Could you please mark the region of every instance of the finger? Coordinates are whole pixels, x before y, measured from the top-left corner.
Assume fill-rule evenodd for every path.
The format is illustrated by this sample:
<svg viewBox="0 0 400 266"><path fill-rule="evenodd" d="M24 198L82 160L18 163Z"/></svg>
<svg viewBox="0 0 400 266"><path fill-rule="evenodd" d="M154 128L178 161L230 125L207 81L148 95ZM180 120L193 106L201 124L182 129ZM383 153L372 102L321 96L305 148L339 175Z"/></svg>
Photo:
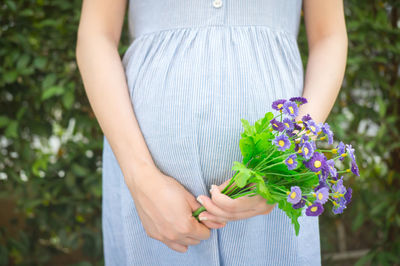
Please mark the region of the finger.
<svg viewBox="0 0 400 266"><path fill-rule="evenodd" d="M199 216L199 218L203 223L205 222L209 222L214 223L223 224L229 221L219 216L216 216L212 214L207 211L204 211L206 212L202 212Z"/></svg>
<svg viewBox="0 0 400 266"><path fill-rule="evenodd" d="M198 222L196 218L192 216L193 220L193 224L194 228L192 232L189 234L187 235L189 236L196 239L201 240L205 240L209 238L210 236L210 229L208 228L203 224L199 222Z"/></svg>
<svg viewBox="0 0 400 266"><path fill-rule="evenodd" d="M239 212L247 211L259 201L259 199L258 198L250 197L243 196L236 199L233 199L227 195L221 193L218 187L214 185L212 185L211 194L211 198L215 205L222 209L232 213Z"/></svg>
<svg viewBox="0 0 400 266"><path fill-rule="evenodd" d="M170 248L176 251L183 253L187 251L188 247L187 245L183 245L179 243L172 241L167 240L164 242L162 242Z"/></svg>
<svg viewBox="0 0 400 266"><path fill-rule="evenodd" d="M248 210L250 211L242 212L238 213L230 219L228 220L222 217L216 216L208 212L203 212L201 217L205 217L206 219L206 221L216 222L217 223L221 223L225 222L238 220L250 218L258 214L257 213L257 212L253 210Z"/></svg>
<svg viewBox="0 0 400 266"><path fill-rule="evenodd" d="M187 245L196 245L200 243L202 241L198 239L197 239L187 236L184 240Z"/></svg>
<svg viewBox="0 0 400 266"><path fill-rule="evenodd" d="M222 217L228 221L233 219L234 213L231 213L224 210L215 205L213 201L207 196L203 195L201 195L197 197L198 201L200 201L207 211L208 212L216 216L218 216Z"/></svg>
<svg viewBox="0 0 400 266"><path fill-rule="evenodd" d="M207 215L206 216L207 211L204 212L203 212L199 215L199 219L201 223L205 224L208 228L217 229L221 228L225 226L227 221L226 221L222 219L221 218L218 222L217 219L212 219L208 218L211 216Z"/></svg>

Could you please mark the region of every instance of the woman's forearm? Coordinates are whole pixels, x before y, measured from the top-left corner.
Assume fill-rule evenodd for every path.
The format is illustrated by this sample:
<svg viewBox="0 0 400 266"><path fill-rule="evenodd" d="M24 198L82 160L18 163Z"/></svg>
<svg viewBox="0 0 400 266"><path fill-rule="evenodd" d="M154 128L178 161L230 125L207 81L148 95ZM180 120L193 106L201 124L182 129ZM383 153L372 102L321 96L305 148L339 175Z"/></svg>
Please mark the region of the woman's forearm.
<svg viewBox="0 0 400 266"><path fill-rule="evenodd" d="M346 34L331 34L315 42L309 49L309 53L304 84L303 97L307 98L308 103L300 107L298 118L300 118L308 112L316 122L325 122L335 102L343 80L346 63L348 42Z"/></svg>
<svg viewBox="0 0 400 266"><path fill-rule="evenodd" d="M153 167L154 163L146 145L134 113L130 99L124 69L117 49L117 45L112 38L107 38L107 34L92 34L85 32L78 38L76 52L76 57L79 69L80 70L87 96L100 126L110 145L117 159L125 177L135 175L137 169L148 166Z"/></svg>

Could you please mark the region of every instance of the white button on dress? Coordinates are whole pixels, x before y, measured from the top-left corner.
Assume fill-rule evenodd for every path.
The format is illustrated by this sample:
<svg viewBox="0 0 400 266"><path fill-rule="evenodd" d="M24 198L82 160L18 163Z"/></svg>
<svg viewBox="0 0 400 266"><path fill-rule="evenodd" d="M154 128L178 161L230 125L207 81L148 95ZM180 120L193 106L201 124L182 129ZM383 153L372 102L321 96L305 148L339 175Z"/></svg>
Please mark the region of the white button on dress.
<svg viewBox="0 0 400 266"><path fill-rule="evenodd" d="M220 8L222 5L222 1L220 0L214 0L213 2L213 6L216 8Z"/></svg>

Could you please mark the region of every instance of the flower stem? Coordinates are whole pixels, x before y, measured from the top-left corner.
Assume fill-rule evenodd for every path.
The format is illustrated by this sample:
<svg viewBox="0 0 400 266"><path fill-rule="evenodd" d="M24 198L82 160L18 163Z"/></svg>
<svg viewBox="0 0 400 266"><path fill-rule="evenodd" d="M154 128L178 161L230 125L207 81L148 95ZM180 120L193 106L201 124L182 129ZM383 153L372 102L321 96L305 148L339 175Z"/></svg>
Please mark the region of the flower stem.
<svg viewBox="0 0 400 266"><path fill-rule="evenodd" d="M198 217L201 212L206 211L206 208L203 206L199 207L198 209L192 213L192 217L193 216L198 220L199 220Z"/></svg>

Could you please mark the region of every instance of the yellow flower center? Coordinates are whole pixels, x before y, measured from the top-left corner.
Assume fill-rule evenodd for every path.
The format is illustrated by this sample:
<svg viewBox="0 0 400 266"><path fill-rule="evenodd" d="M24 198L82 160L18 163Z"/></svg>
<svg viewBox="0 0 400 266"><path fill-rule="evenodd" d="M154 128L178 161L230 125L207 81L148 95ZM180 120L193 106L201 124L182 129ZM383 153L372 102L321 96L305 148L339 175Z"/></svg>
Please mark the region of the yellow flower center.
<svg viewBox="0 0 400 266"><path fill-rule="evenodd" d="M322 200L323 196L323 194L322 193L318 193L318 199L321 200Z"/></svg>
<svg viewBox="0 0 400 266"><path fill-rule="evenodd" d="M332 149L332 153L336 154L337 153L337 149Z"/></svg>
<svg viewBox="0 0 400 266"><path fill-rule="evenodd" d="M276 123L272 124L276 127L278 127Z"/></svg>
<svg viewBox="0 0 400 266"><path fill-rule="evenodd" d="M295 113L294 112L293 108L294 107L290 106L288 108L291 114Z"/></svg>
<svg viewBox="0 0 400 266"><path fill-rule="evenodd" d="M310 126L311 130L314 131L317 129L313 126Z"/></svg>
<svg viewBox="0 0 400 266"><path fill-rule="evenodd" d="M310 209L312 212L316 212L318 208L319 207L315 206Z"/></svg>
<svg viewBox="0 0 400 266"><path fill-rule="evenodd" d="M321 167L321 162L317 160L317 161L314 162L314 167L318 168Z"/></svg>
<svg viewBox="0 0 400 266"><path fill-rule="evenodd" d="M288 161L289 164L293 164L293 159L291 158L289 158Z"/></svg>
<svg viewBox="0 0 400 266"><path fill-rule="evenodd" d="M306 147L304 147L304 154L307 155L309 151L310 150Z"/></svg>
<svg viewBox="0 0 400 266"><path fill-rule="evenodd" d="M283 105L284 104L278 104L277 107L279 109L281 109Z"/></svg>
<svg viewBox="0 0 400 266"><path fill-rule="evenodd" d="M282 147L284 146L285 142L283 140L279 140L278 144Z"/></svg>
<svg viewBox="0 0 400 266"><path fill-rule="evenodd" d="M289 124L287 123L285 123L285 126L289 128Z"/></svg>
<svg viewBox="0 0 400 266"><path fill-rule="evenodd" d="M293 200L296 196L296 192L292 192L290 196Z"/></svg>

